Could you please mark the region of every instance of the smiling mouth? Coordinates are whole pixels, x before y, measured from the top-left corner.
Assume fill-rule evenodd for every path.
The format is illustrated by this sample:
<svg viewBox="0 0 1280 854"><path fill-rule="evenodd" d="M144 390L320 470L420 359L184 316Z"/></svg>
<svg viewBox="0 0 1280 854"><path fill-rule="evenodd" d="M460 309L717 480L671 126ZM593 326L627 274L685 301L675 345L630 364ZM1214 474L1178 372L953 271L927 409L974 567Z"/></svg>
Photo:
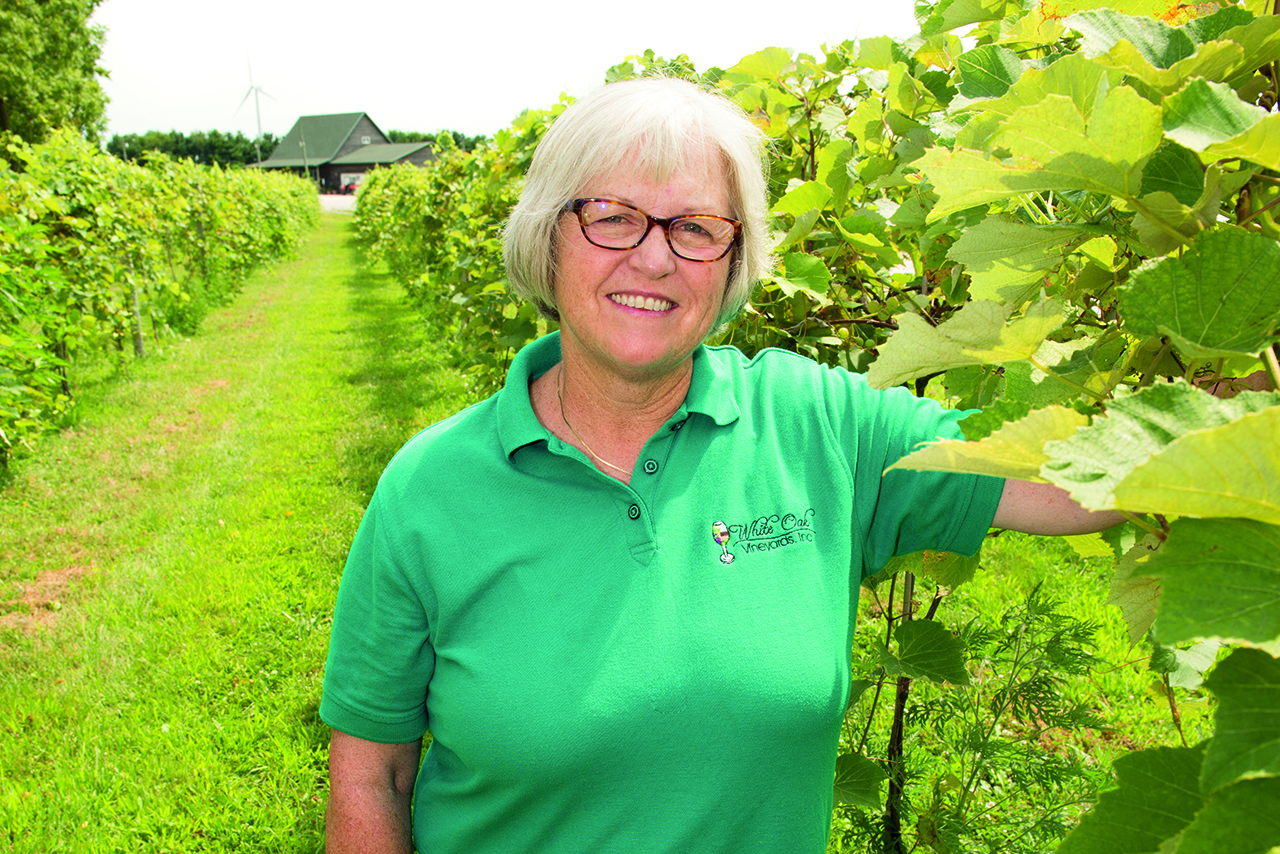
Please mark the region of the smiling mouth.
<svg viewBox="0 0 1280 854"><path fill-rule="evenodd" d="M666 300L656 298L622 294L610 294L608 298L617 304L632 308L657 312L666 311L674 307L674 303Z"/></svg>

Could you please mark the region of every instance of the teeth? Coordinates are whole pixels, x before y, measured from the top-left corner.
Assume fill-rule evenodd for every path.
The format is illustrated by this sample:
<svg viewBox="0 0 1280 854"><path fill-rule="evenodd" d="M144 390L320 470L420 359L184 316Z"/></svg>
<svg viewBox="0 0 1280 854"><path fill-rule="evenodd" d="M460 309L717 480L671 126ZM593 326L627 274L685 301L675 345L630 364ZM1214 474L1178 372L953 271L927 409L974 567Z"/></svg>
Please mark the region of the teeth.
<svg viewBox="0 0 1280 854"><path fill-rule="evenodd" d="M673 307L673 303L669 301L650 297L642 297L634 295L613 294L608 298L617 303L628 307L652 311L666 311Z"/></svg>

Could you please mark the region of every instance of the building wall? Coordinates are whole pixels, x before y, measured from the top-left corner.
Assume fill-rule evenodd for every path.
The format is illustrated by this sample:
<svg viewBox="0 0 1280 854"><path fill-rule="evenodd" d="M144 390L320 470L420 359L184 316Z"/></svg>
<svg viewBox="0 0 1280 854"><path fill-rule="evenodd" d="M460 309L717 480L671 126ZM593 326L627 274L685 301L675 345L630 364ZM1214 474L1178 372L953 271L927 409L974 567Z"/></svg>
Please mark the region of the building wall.
<svg viewBox="0 0 1280 854"><path fill-rule="evenodd" d="M349 173L359 171L363 171L363 167L347 166L337 166L326 164L318 169L322 193L335 193L340 191L340 173Z"/></svg>
<svg viewBox="0 0 1280 854"><path fill-rule="evenodd" d="M426 146L398 162L403 162L410 163L416 166L423 166L427 161L436 160L436 155L435 150L433 146Z"/></svg>
<svg viewBox="0 0 1280 854"><path fill-rule="evenodd" d="M381 133L367 115L362 115L355 128L334 157L339 157L361 148L364 144L363 139L368 138L368 144L389 144L391 141Z"/></svg>

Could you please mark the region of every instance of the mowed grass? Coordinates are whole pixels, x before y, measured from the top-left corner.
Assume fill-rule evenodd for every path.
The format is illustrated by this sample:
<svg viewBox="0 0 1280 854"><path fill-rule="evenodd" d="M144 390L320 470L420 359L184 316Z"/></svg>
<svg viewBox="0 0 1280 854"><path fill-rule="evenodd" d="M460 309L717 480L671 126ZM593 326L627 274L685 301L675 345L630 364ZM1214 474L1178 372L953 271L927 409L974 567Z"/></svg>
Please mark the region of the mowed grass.
<svg viewBox="0 0 1280 854"><path fill-rule="evenodd" d="M328 731L316 715L333 601L348 544L383 466L406 437L466 404L461 378L438 362L432 334L421 327L390 280L360 267L347 219L330 214L297 259L257 275L234 305L211 315L198 338L168 343L161 354L131 366L127 376L85 386L78 427L45 443L0 495L0 850L20 852L321 851Z"/></svg>

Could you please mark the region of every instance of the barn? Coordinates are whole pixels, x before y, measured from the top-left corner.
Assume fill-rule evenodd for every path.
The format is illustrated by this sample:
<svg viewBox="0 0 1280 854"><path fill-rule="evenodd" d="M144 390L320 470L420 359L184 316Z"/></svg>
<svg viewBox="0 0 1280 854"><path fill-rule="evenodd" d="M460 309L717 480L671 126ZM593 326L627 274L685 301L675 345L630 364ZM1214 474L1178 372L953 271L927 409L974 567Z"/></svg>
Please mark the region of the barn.
<svg viewBox="0 0 1280 854"><path fill-rule="evenodd" d="M322 192L340 192L347 187L360 184L366 172L374 167L402 163L420 165L436 157L431 142L393 143L364 112L301 116L271 154L260 166L265 169L285 169L299 174L308 173L316 180Z"/></svg>

